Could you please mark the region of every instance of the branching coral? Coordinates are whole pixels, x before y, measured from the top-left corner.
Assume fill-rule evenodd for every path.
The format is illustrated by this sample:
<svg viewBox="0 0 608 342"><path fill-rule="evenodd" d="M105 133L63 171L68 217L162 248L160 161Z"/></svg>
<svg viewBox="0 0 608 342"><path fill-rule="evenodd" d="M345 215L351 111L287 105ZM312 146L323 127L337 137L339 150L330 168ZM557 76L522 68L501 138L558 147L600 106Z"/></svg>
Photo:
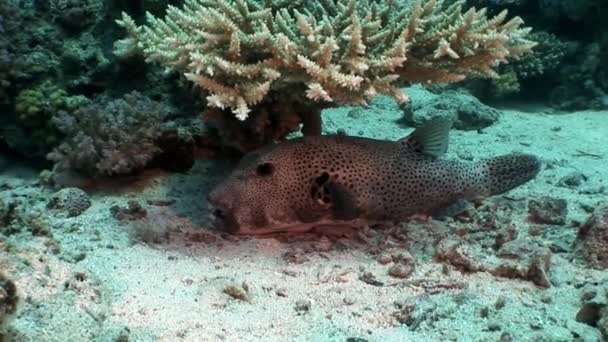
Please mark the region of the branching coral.
<svg viewBox="0 0 608 342"><path fill-rule="evenodd" d="M147 14L147 25L139 26L126 14L117 22L128 31L128 38L116 43L116 53L121 55L143 54L148 62L156 62L171 70L177 71L209 93L207 99L210 107L229 110L241 121L252 115L251 111L266 106L267 102L305 105L310 112L332 104L363 104L377 94L389 94L401 102L407 101L407 96L398 89L399 84L418 82L457 82L470 75L495 76L494 67L510 58L517 58L530 50L535 44L525 38L530 28L523 28L519 17L508 20L506 10L493 18L487 18L485 9L464 9L464 0L449 1L433 0L407 2L394 0L337 0L278 2L267 0L263 3L253 0L186 0L183 8L169 7L163 20Z"/></svg>

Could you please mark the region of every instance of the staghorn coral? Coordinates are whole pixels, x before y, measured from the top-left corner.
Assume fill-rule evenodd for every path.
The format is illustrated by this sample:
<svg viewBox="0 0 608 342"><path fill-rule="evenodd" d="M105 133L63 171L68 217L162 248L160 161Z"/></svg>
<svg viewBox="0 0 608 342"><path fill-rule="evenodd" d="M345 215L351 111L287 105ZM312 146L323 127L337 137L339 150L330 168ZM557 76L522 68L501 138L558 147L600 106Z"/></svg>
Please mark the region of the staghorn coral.
<svg viewBox="0 0 608 342"><path fill-rule="evenodd" d="M487 18L485 9L463 9L465 0L449 1L437 0L404 2L389 0L334 0L283 2L244 0L186 0L183 8L169 7L163 20L147 14L147 25L139 26L126 14L116 22L127 30L128 37L116 43L115 52L122 57L142 53L148 62L157 62L170 71L176 70L208 93L207 99L209 107L230 111L240 120L246 120L262 109L272 112L272 107L304 107L295 114L302 122L310 121L308 132L318 133L320 109L325 106L339 104L363 104L377 94L390 94L400 102L407 102L407 96L398 88L398 84L420 82L457 82L468 76L495 76L494 67L510 58L518 58L532 49L534 43L525 38L530 28L523 28L519 17L508 20L506 10L493 18ZM268 120L251 124L259 128L252 133L266 136L263 140L275 139L277 134L264 134L264 125L274 122L274 129L283 130L282 119L271 116Z"/></svg>

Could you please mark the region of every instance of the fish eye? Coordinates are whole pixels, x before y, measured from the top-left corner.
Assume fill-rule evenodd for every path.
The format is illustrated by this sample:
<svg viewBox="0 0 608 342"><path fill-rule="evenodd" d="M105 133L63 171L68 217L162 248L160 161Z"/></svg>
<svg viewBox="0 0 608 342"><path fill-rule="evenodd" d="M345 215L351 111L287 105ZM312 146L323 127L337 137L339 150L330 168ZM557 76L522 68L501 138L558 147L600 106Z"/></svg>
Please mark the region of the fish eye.
<svg viewBox="0 0 608 342"><path fill-rule="evenodd" d="M259 164L256 169L256 174L260 176L269 176L273 174L274 170L274 165L271 163L266 162L266 163Z"/></svg>

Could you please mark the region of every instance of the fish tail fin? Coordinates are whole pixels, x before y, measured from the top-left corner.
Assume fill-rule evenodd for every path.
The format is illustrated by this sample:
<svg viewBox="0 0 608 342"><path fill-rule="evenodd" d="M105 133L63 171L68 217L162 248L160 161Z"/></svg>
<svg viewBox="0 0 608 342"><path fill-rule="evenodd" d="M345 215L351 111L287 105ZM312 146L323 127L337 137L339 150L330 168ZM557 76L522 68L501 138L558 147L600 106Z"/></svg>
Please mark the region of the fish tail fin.
<svg viewBox="0 0 608 342"><path fill-rule="evenodd" d="M527 154L510 154L487 159L481 162L483 166L483 186L485 195L491 195L503 193L527 182L533 179L539 172L541 167L541 163L537 156Z"/></svg>

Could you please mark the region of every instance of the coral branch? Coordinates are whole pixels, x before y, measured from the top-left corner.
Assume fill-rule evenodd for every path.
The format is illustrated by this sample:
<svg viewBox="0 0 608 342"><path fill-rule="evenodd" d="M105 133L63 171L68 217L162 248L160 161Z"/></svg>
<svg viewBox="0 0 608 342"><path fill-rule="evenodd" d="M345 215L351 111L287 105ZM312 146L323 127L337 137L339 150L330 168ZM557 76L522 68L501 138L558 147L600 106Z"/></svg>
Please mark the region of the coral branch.
<svg viewBox="0 0 608 342"><path fill-rule="evenodd" d="M485 9L463 9L465 0L422 0L406 1L378 0L269 1L247 0L186 0L183 9L170 7L162 20L148 14L146 25L138 26L126 15L116 22L127 30L128 37L116 43L116 53L124 55L142 53L149 62L155 62L184 75L207 92L210 106L229 110L242 121L255 112L257 106L264 106L264 102L290 92L290 100L306 105L351 104L364 103L376 94L385 93L405 102L407 97L398 90L396 86L416 82L456 82L468 76L494 76L497 65L530 51L535 43L525 38L529 30L518 17L508 20L506 11L488 19Z"/></svg>

